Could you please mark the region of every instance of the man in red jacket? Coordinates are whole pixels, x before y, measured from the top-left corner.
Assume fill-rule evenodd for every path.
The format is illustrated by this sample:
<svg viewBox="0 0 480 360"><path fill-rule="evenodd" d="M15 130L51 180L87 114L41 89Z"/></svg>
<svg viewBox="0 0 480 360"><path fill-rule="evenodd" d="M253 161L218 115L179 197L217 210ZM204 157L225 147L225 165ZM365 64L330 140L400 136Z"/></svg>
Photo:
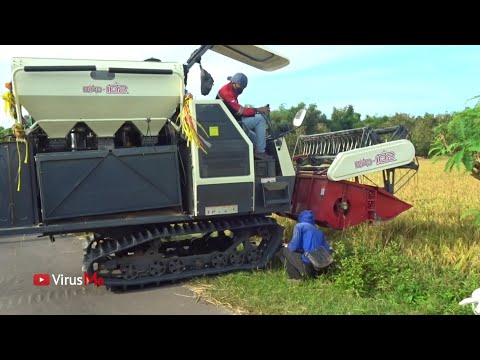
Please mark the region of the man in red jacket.
<svg viewBox="0 0 480 360"><path fill-rule="evenodd" d="M248 85L248 78L242 73L236 73L236 74L227 78L230 82L223 86L219 91L217 95L217 99L222 99L227 107L238 121L241 121L248 130L247 134L251 141L253 142L255 150L255 157L259 159L266 160L273 158L265 153L266 143L266 122L262 114L269 114L271 108L267 107L254 108L250 107L244 107L238 103L238 97Z"/></svg>

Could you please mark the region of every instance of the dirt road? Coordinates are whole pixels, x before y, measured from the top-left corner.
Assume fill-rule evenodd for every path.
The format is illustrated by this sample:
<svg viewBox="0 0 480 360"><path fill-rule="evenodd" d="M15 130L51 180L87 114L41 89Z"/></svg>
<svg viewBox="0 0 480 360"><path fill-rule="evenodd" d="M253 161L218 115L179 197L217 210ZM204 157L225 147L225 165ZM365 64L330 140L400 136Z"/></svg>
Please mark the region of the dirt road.
<svg viewBox="0 0 480 360"><path fill-rule="evenodd" d="M196 300L193 293L187 288L181 284L171 284L142 290L123 292L112 292L103 287L75 285L55 285L51 274L57 276L76 278L82 276L82 240L72 236L64 237L57 237L56 242L51 243L48 238L38 239L34 236L20 236L8 238L0 238L0 315L11 314L80 314L126 314L193 315L224 315L231 314L227 309L216 307ZM33 274L50 274L50 286L33 286Z"/></svg>

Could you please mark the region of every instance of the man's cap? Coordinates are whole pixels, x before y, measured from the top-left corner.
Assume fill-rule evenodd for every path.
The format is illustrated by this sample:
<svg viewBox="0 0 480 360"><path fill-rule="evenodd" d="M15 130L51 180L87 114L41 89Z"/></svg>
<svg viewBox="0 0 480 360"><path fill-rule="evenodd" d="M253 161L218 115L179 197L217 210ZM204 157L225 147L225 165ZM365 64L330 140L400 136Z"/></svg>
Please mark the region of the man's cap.
<svg viewBox="0 0 480 360"><path fill-rule="evenodd" d="M237 84L243 88L246 88L248 83L248 79L247 76L242 73L236 73L235 75L227 77L227 80Z"/></svg>

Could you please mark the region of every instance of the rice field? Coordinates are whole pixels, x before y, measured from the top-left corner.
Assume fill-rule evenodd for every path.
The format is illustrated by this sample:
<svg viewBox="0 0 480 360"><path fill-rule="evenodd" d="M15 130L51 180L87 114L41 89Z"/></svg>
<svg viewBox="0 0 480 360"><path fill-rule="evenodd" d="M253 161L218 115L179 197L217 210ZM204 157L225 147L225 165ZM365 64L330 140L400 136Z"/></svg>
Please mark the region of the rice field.
<svg viewBox="0 0 480 360"><path fill-rule="evenodd" d="M480 208L480 182L468 174L454 169L451 173L444 173L445 160L434 162L419 158L419 172L395 195L414 206L391 221L375 225L364 224L344 230L323 229L334 250L335 270L318 278L293 285L286 280L286 271L281 268L228 274L223 276L193 280L190 285L200 298L216 304L221 304L240 314L472 314L471 309L459 306L458 302L480 286L480 228L474 224L473 218L461 218L463 213L469 209ZM294 222L283 218L276 218L284 226L286 239L290 238Z"/></svg>

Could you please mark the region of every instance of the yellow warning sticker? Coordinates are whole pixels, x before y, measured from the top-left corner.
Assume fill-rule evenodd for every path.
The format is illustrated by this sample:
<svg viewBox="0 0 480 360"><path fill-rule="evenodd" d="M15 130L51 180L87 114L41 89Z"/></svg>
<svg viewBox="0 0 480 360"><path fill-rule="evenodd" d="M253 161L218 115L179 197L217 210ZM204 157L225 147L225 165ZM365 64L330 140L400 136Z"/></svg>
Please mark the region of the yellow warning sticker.
<svg viewBox="0 0 480 360"><path fill-rule="evenodd" d="M219 127L217 126L213 126L215 127L209 127L209 136L214 137L220 136L219 135Z"/></svg>

